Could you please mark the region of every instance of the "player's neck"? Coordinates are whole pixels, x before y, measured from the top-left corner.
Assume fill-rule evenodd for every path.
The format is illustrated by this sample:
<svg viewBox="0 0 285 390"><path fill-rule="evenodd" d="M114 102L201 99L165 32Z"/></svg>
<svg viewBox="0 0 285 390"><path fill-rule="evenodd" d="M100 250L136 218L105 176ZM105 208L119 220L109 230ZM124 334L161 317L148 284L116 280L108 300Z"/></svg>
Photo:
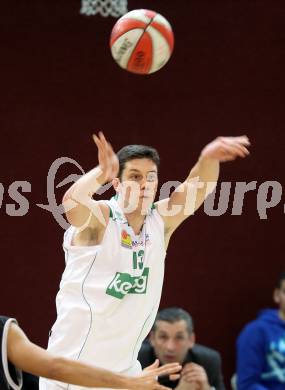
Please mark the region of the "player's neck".
<svg viewBox="0 0 285 390"><path fill-rule="evenodd" d="M124 208L126 208L126 204L125 206L124 203L120 197L118 200L118 204L123 211L124 213L124 215L129 225L130 226L131 226L135 234L139 234L142 228L145 218L145 216L140 208L138 208L133 211L129 213L124 211Z"/></svg>
<svg viewBox="0 0 285 390"><path fill-rule="evenodd" d="M129 226L131 226L135 234L138 235L141 231L144 222L145 216L146 215L142 215L140 211L135 211L131 213L125 213L125 216L128 222Z"/></svg>

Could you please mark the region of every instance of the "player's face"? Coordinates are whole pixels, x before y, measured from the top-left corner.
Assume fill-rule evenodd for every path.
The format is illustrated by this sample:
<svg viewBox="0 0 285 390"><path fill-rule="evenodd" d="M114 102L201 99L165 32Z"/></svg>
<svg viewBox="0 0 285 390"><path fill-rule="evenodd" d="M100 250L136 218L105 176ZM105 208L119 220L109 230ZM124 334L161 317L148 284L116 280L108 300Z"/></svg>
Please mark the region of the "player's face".
<svg viewBox="0 0 285 390"><path fill-rule="evenodd" d="M281 288L279 289L275 289L274 294L274 299L275 301L279 306L282 317L285 319L285 280L283 280L281 284Z"/></svg>
<svg viewBox="0 0 285 390"><path fill-rule="evenodd" d="M140 159L134 159L127 162L124 169L122 173L121 184L121 190L125 202L134 205L135 209L147 210L154 200L156 194L158 183L158 179L157 166L152 160L145 158Z"/></svg>
<svg viewBox="0 0 285 390"><path fill-rule="evenodd" d="M186 356L189 349L193 347L194 343L194 334L189 334L185 320L181 320L176 322L172 323L165 321L156 321L156 330L151 332L150 340L153 347L156 355L162 364L170 363L174 362L178 362L182 364Z"/></svg>

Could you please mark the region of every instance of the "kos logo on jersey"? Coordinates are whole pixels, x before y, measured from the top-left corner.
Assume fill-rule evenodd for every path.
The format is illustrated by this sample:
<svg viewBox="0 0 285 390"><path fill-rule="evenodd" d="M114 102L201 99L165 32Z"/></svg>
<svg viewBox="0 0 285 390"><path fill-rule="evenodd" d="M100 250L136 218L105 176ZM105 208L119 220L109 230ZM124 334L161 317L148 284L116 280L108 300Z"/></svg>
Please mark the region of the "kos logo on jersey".
<svg viewBox="0 0 285 390"><path fill-rule="evenodd" d="M111 282L107 288L106 293L107 294L119 299L123 299L124 296L128 294L146 294L148 280L149 268L145 268L141 276L131 276L130 274L117 272L114 278Z"/></svg>

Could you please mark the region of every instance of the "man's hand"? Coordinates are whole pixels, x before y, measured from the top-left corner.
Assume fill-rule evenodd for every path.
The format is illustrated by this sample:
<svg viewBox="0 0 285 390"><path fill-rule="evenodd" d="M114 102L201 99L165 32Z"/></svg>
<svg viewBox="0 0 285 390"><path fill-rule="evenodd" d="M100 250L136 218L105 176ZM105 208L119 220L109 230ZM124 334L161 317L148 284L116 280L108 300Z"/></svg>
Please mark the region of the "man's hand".
<svg viewBox="0 0 285 390"><path fill-rule="evenodd" d="M210 386L208 382L208 378L206 373L203 367L197 364L193 363L189 363L184 366L182 371L181 374L181 378L178 386L178 390L210 390Z"/></svg>
<svg viewBox="0 0 285 390"><path fill-rule="evenodd" d="M98 156L99 166L102 171L103 178L105 182L109 182L117 176L119 169L119 163L117 155L115 154L111 145L106 139L103 133L99 132L98 136L93 133L93 139L98 149Z"/></svg>
<svg viewBox="0 0 285 390"><path fill-rule="evenodd" d="M247 148L250 144L248 137L244 135L245 136L233 137L219 137L210 143L203 149L201 153L200 160L209 159L219 160L219 162L223 162L235 160L238 157L245 158L249 153Z"/></svg>

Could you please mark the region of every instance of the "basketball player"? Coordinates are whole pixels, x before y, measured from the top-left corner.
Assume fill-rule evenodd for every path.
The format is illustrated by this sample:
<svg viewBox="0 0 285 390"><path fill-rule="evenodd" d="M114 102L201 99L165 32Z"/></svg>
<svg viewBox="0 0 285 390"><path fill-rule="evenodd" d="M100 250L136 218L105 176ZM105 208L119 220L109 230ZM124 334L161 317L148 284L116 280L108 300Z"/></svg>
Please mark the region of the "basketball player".
<svg viewBox="0 0 285 390"><path fill-rule="evenodd" d="M83 176L69 189L64 197L64 204L68 220L72 226L65 232L64 243L66 264L56 301L58 317L50 333L48 349L55 354L62 354L66 357L94 364L103 368L109 368L117 372L132 375L139 373L141 369L137 356L143 341L152 327L159 305L163 281L165 255L170 238L178 226L203 203L210 188L195 186L193 180L198 177L202 184L210 182L213 190L218 179L220 162L228 161L248 156L249 139L245 136L237 137L219 137L205 147L202 151L198 161L182 184L166 199L153 203L158 185L159 156L156 150L150 147L139 145L130 145L123 148L116 155L103 133L93 138L98 148L99 165ZM104 184L111 181L116 192L116 196L110 200L96 201L92 199L93 194ZM40 390L68 389L67 387L57 382L42 380ZM196 198L193 209L189 208L193 196L189 196L189 187L193 194L196 187ZM74 388L68 385L69 390Z"/></svg>
<svg viewBox="0 0 285 390"><path fill-rule="evenodd" d="M30 341L18 325L16 319L0 316L0 390L10 389L17 390L22 388L28 390L31 383L23 383L22 373L21 370L40 376L71 383L82 386L89 387L93 387L97 386L104 387L122 388L146 390L166 390L167 388L158 384L156 378L159 375L173 374L180 370L182 366L174 365L168 365L158 368L158 361L147 369L140 377L129 377L113 373L109 371L68 359L55 356L34 344ZM36 380L32 387L36 387Z"/></svg>

